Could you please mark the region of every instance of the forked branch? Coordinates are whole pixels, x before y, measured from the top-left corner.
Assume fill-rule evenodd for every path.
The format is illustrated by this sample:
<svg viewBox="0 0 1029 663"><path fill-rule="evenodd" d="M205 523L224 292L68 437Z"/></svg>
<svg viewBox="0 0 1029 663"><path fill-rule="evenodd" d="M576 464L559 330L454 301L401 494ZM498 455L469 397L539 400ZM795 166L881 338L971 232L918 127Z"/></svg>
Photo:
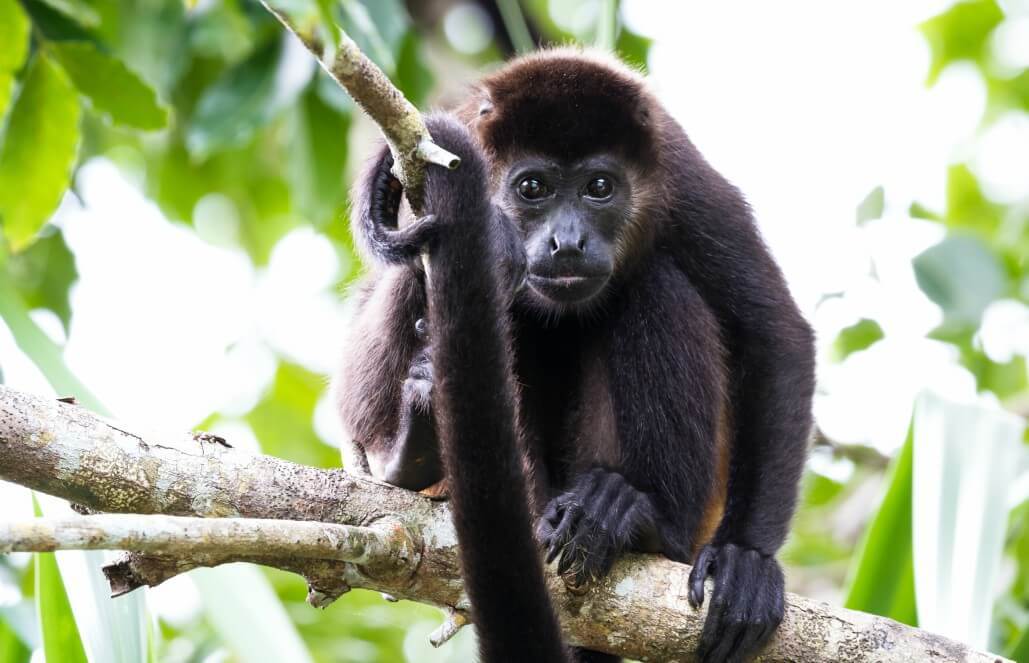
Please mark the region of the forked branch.
<svg viewBox="0 0 1029 663"><path fill-rule="evenodd" d="M251 455L196 435L152 437L108 422L79 407L0 388L0 478L76 502L95 511L182 516L276 519L268 524L276 535L246 520L212 520L209 527L194 520L98 515L70 521L0 526L0 549L52 549L59 544L97 546L93 534L108 546L134 547L162 554L130 554L107 570L114 594L157 583L196 567L239 561L257 562L300 573L309 580L312 603L323 606L353 586L446 608L450 617L434 637L442 642L466 620L456 541L447 504L338 470L319 470L260 455ZM557 575L547 578L567 638L576 644L638 660L691 661L707 610L690 608L686 595L689 567L656 556L630 555L617 562L611 574L582 593L569 591ZM851 662L952 661L991 663L1004 660L930 633L875 616L837 608L795 595L788 595L786 618L761 661ZM224 549L207 542L192 552L173 532L201 538L239 531L239 540L224 540ZM317 541L328 532L347 542L340 545ZM287 543L293 529L300 542L295 549Z"/></svg>

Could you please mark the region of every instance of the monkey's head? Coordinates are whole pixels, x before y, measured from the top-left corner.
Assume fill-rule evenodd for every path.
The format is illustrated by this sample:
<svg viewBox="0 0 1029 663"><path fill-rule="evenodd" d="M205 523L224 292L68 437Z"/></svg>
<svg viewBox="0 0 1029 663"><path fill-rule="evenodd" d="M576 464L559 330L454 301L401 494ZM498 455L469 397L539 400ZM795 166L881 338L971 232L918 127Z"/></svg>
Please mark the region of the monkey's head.
<svg viewBox="0 0 1029 663"><path fill-rule="evenodd" d="M611 57L558 48L518 59L486 78L458 112L478 137L491 162L494 200L513 220L522 237L528 265L526 297L548 311L577 310L596 300L615 276L627 269L649 247L654 231L646 213L655 197L648 175L656 162L658 144L654 115L660 108L647 90L643 78Z"/></svg>

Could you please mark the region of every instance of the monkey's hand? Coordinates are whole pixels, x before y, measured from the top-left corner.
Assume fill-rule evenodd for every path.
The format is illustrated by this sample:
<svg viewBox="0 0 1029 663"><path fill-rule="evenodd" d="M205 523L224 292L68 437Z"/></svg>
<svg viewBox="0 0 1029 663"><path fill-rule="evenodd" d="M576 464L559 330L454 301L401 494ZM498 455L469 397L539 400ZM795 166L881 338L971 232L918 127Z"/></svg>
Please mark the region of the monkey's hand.
<svg viewBox="0 0 1029 663"><path fill-rule="evenodd" d="M714 587L698 651L698 660L704 663L735 663L749 660L758 653L774 633L784 616L784 575L775 557L755 550L732 544L706 545L698 555L690 575L688 600L695 608L703 604L705 590L704 583L709 574L714 578Z"/></svg>
<svg viewBox="0 0 1029 663"><path fill-rule="evenodd" d="M546 562L550 563L559 556L558 572L563 575L569 574L577 587L590 580L602 577L609 571L618 554L643 541L657 539L658 512L650 497L634 487L618 472L597 468L578 477L571 489L551 500L537 526L537 535L547 552Z"/></svg>

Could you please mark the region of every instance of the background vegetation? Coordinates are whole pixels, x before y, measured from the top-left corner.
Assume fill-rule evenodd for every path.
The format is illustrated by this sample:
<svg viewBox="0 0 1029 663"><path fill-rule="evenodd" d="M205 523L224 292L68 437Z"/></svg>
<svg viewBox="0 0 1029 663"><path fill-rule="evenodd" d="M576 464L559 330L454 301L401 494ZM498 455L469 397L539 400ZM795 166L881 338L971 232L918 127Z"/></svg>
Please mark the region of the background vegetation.
<svg viewBox="0 0 1029 663"><path fill-rule="evenodd" d="M324 468L339 465L338 435L326 387L335 354L324 350L341 324L339 294L361 271L345 221L348 182L376 132L259 3L239 1L0 0L0 368L13 388L76 395L87 406L151 425L215 429L264 452ZM925 85L940 88L955 70L973 81L980 97L971 132L933 164L945 172L944 195L930 201L889 185L918 173L891 174L847 204L848 242L894 246L927 236L896 273L872 251L859 254L861 279L823 283L813 256L793 257L783 263L820 336L820 431L793 533L783 554L792 590L940 631L1029 663L1029 472L1022 429L1029 410L1029 164L991 158L995 144L1029 146L1029 8L1014 1L936 2L916 26L928 50ZM0 557L0 663L26 661L44 652L50 661L420 661L469 660L473 635L466 632L438 652L425 639L440 619L436 611L356 590L323 612L306 606L303 581L283 573L240 566L196 573L155 590L110 602L97 568L101 553ZM476 73L532 42L612 44L626 61L647 68L663 41L636 33L632 15L662 15L664 3L563 0L502 0L495 3L283 0L294 14L339 22L420 108L452 99ZM925 370L955 377L965 396L955 404L954 389L895 399L911 429L883 436L841 426L830 411L845 395L856 410L912 371L879 363L871 376L860 368L914 333L902 321L924 309L931 324L915 332L934 351ZM34 507L26 490L0 484L0 517L25 518ZM822 86L800 69L780 72L783 85ZM787 4L781 21L821 20ZM732 37L735 25L713 21L698 28ZM696 98L693 106L733 114L715 99ZM776 136L743 146L752 153L769 152ZM898 294L905 278L918 286L914 300ZM66 507L40 496L37 513ZM861 126L839 124L832 132L861 134ZM874 81L855 80L870 95L881 94ZM807 195L802 182L784 196ZM725 85L759 85L755 79L729 81ZM817 267L797 278L805 259ZM718 60L703 65L720 77Z"/></svg>

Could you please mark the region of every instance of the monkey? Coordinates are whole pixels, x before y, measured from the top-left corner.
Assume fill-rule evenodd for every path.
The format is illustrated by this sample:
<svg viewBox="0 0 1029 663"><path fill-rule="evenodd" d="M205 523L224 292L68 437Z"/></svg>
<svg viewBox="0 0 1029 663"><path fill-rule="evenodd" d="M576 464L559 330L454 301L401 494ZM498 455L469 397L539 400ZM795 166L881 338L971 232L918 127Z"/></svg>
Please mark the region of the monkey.
<svg viewBox="0 0 1029 663"><path fill-rule="evenodd" d="M705 662L750 660L771 639L784 614L784 574L775 557L787 534L808 447L814 379L814 338L761 236L743 195L707 162L636 71L598 52L559 48L522 56L482 79L459 106L428 123L434 139L466 160L456 172L428 171L425 218L400 223L402 189L390 172L389 150L380 150L355 188L352 221L355 237L373 268L354 295L355 311L336 388L343 425L377 478L412 490L449 490L483 661L567 660L535 547L574 585L605 575L622 552L651 552L692 566L687 598L695 607L705 602L705 578L714 580L697 659ZM614 661L618 657L580 650L570 655L579 661ZM418 256L428 254L432 277L428 281Z"/></svg>

